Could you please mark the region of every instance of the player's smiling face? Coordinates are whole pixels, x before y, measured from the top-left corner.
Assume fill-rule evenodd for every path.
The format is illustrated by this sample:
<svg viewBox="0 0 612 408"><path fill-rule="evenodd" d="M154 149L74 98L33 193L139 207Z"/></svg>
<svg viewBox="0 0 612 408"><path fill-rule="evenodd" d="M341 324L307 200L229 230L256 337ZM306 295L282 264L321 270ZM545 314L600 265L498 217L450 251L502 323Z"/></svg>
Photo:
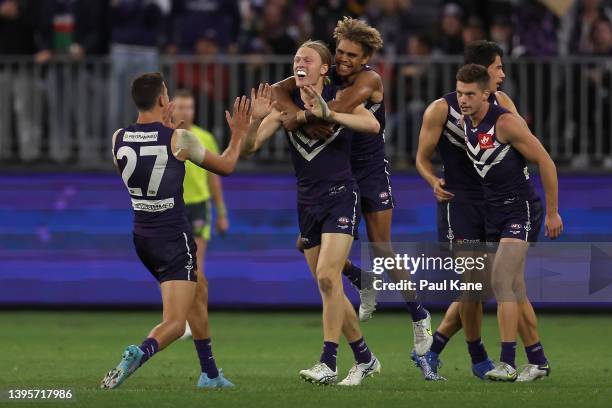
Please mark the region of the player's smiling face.
<svg viewBox="0 0 612 408"><path fill-rule="evenodd" d="M491 79L490 88L491 91L494 92L498 90L502 84L505 78L505 74L503 70L503 66L501 58L498 54L493 63L486 68Z"/></svg>
<svg viewBox="0 0 612 408"><path fill-rule="evenodd" d="M457 90L456 88L458 103L462 114L470 116L474 115L479 112L483 105L487 100L490 92L483 90L478 83L465 83L461 81L457 81Z"/></svg>
<svg viewBox="0 0 612 408"><path fill-rule="evenodd" d="M369 59L365 54L362 46L359 44L349 40L343 39L338 42L336 49L335 57L336 71L342 77L347 77L360 71L364 65L366 65Z"/></svg>
<svg viewBox="0 0 612 408"><path fill-rule="evenodd" d="M293 68L296 86L301 88L307 85L316 85L323 77L327 72L329 68L327 64L323 64L321 57L316 50L309 47L301 47L296 53L294 57Z"/></svg>

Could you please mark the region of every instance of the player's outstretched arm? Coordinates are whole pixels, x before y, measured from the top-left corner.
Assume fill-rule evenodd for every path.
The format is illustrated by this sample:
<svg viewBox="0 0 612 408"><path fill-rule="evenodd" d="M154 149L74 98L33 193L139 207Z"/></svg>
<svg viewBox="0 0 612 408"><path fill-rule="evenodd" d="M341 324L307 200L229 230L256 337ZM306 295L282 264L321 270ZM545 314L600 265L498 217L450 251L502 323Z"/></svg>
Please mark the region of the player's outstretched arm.
<svg viewBox="0 0 612 408"><path fill-rule="evenodd" d="M226 119L231 130L231 137L229 145L221 155L206 151L195 135L188 131L183 129L177 129L173 137L173 151L176 157L180 160L189 160L201 167L214 173L221 175L228 175L233 172L240 154L241 145L248 130L251 115L250 110L249 99L245 96L235 99L232 115L226 110Z"/></svg>
<svg viewBox="0 0 612 408"><path fill-rule="evenodd" d="M281 124L279 111L273 108L272 97L272 90L270 84L260 84L257 90L251 89L252 107L252 118L242 150L241 155L250 155L259 149L263 144L267 140L274 134Z"/></svg>
<svg viewBox="0 0 612 408"><path fill-rule="evenodd" d="M438 99L430 104L424 113L423 120L419 136L419 140L416 161L416 166L417 170L423 179L432 187L435 198L440 202L450 200L454 195L444 189L445 179L437 177L432 161L433 155L437 146L447 118L448 106L447 102L443 99Z"/></svg>
<svg viewBox="0 0 612 408"><path fill-rule="evenodd" d="M339 113L331 110L320 94L311 86L307 86L303 88L306 95L305 104L309 111L318 117L324 120L340 124L358 132L377 134L380 129L380 124L369 110L362 105L357 106L352 113Z"/></svg>
<svg viewBox="0 0 612 408"><path fill-rule="evenodd" d="M343 113L350 113L358 106L363 104L370 99L377 90L383 91L382 80L379 74L370 70L366 71L364 70L359 73L352 85L342 90L333 101L329 103L329 106L333 111Z"/></svg>
<svg viewBox="0 0 612 408"><path fill-rule="evenodd" d="M558 212L558 181L556 168L555 164L546 150L537 138L535 137L522 119L513 114L505 114L500 117L497 122L497 131L498 137L502 143L509 143L529 161L538 165L545 193L546 204L545 235L553 239L557 238L563 230L563 225L562 220Z"/></svg>

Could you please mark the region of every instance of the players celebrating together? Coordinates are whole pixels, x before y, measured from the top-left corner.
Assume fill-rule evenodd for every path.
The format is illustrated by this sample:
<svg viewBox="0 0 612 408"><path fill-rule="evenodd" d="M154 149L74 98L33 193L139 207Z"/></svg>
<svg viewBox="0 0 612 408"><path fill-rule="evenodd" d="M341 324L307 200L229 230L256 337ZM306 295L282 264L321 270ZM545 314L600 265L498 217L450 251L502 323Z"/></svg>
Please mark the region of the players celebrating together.
<svg viewBox="0 0 612 408"><path fill-rule="evenodd" d="M193 126L193 96L181 91L171 103L161 74L151 73L139 76L132 84L132 96L139 112L136 123L116 131L111 139L114 162L127 188L134 212L134 243L138 256L160 285L163 305L163 320L140 344L126 347L119 365L103 377L101 388L116 388L155 354L182 336L188 322L201 365L198 388L224 388L233 386L217 367L212 352L208 318L208 289L202 267L210 215L207 209L209 195L204 173L193 172L196 166L210 171L213 185L219 186L215 174L232 174L240 154L247 155L257 151L279 128L284 128L297 180L298 245L317 284L322 300L323 352L313 367L299 371L300 378L315 384L336 384L338 373L336 358L341 336L346 337L356 361L339 385L354 386L381 370L381 364L366 344L358 322L370 319L376 307L376 294L369 275L347 260L363 214L374 256L394 257L391 241L392 212L395 205L384 141L385 121L384 89L381 77L367 63L383 43L379 32L362 21L345 17L339 21L333 34L336 44L335 58L322 41L307 41L297 49L293 63L293 76L273 86L261 83L249 98L236 98L232 114L225 112L232 139L221 156L202 130ZM481 340L482 300L462 298L452 303L432 337L430 315L409 292L403 295L411 315L414 339L413 359L427 380L439 380L440 355L451 337L463 328L475 377L499 381L531 381L551 374L538 333L535 312L526 295L524 272L529 242L535 242L543 222L546 235L554 240L564 229L558 210L556 167L546 151L521 118L510 98L498 89L504 79L501 49L493 42L478 41L466 46L465 64L456 75L456 90L431 103L424 114L416 162L417 170L431 186L437 202L438 241L447 244L455 257L470 253L465 243L483 243L482 252L489 250L488 270L496 303L502 354L497 365L490 359ZM525 162L538 164L545 192L545 206L533 189ZM359 318L343 290L342 275L346 276L360 291ZM522 338L529 363L519 372L515 363L516 335ZM444 166L443 177L437 175L431 158L437 148ZM226 214L218 186L213 191L219 214ZM192 168L185 184L197 187L183 196L186 161ZM405 271L391 269L389 276L396 281L403 279ZM173 117L188 122L185 130L173 124ZM222 220L219 229L224 230L228 224Z"/></svg>

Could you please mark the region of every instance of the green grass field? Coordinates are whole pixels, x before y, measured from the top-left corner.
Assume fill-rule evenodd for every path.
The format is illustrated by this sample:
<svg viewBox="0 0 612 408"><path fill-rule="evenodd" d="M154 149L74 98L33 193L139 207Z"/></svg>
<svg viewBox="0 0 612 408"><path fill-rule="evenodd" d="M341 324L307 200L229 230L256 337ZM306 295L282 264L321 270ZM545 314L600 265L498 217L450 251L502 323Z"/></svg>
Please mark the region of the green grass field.
<svg viewBox="0 0 612 408"><path fill-rule="evenodd" d="M318 359L321 348L320 314L316 313L215 313L211 314L215 356L227 377L238 385L234 390L201 391L194 386L200 371L192 341L179 341L157 355L117 390L107 391L98 389L98 383L105 372L116 365L125 345L139 343L159 318L158 312L0 312L0 390L15 388L73 388L77 402L62 404L73 407L301 407L347 406L360 407L480 407L535 407L540 406L571 407L612 407L612 349L610 345L612 326L610 316L546 315L540 316L540 330L553 371L551 377L530 384L482 382L471 375L466 347L461 334L451 341L442 355L444 363L441 373L448 378L447 382L426 383L409 359L412 333L407 315L395 313L379 313L363 327L367 342L382 362L382 374L365 381L359 388L320 387L301 382L297 374L300 369L309 367ZM494 316L487 315L484 325L484 337L489 352L494 359L498 358L497 334ZM344 376L352 363L350 347L344 342L339 349L339 374ZM0 402L0 406L59 406L55 403ZM518 364L525 363L523 348L519 345ZM442 316L434 315L434 324L438 323Z"/></svg>

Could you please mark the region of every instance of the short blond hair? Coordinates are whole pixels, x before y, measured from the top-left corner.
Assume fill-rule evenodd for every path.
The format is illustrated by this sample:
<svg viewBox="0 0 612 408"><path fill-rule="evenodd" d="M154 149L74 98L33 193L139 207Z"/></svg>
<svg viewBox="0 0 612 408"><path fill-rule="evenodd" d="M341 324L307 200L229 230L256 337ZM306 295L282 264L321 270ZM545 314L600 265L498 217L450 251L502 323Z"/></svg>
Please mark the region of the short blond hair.
<svg viewBox="0 0 612 408"><path fill-rule="evenodd" d="M380 32L363 21L361 20L345 16L343 19L338 21L333 33L333 37L336 41L336 45L342 40L348 40L357 43L361 45L366 56L371 56L383 47L383 41Z"/></svg>

